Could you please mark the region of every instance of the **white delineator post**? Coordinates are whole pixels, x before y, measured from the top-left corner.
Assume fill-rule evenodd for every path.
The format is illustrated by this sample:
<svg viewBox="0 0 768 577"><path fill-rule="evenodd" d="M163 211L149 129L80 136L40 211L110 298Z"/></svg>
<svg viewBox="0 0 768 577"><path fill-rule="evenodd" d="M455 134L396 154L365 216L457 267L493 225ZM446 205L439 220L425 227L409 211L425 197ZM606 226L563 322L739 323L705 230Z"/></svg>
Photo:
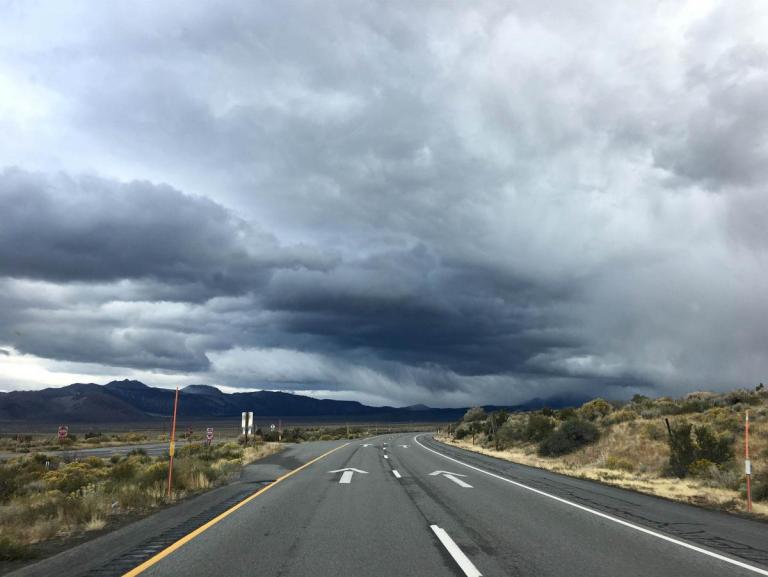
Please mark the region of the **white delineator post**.
<svg viewBox="0 0 768 577"><path fill-rule="evenodd" d="M752 512L751 483L751 463L749 453L749 410L747 410L745 414L745 464L746 484L747 506L747 511Z"/></svg>

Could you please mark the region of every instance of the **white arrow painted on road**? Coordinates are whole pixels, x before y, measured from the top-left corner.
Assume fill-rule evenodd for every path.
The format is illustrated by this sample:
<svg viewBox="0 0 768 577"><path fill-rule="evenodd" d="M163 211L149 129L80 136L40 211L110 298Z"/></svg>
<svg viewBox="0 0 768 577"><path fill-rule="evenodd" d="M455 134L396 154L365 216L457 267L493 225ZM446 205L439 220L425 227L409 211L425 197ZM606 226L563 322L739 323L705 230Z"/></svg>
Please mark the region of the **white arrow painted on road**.
<svg viewBox="0 0 768 577"><path fill-rule="evenodd" d="M369 474L365 471L354 468L346 468L337 470L329 471L329 473L336 473L341 472L342 474L339 481L340 484L347 484L351 483L352 478L355 472L365 474Z"/></svg>
<svg viewBox="0 0 768 577"><path fill-rule="evenodd" d="M430 472L430 476L443 475L444 477L449 479L458 485L464 488L473 488L473 486L465 482L457 477L466 477L466 475L448 472L449 471L435 471L431 473Z"/></svg>
<svg viewBox="0 0 768 577"><path fill-rule="evenodd" d="M363 444L360 446L364 447L368 447L373 445L371 444Z"/></svg>
<svg viewBox="0 0 768 577"><path fill-rule="evenodd" d="M409 448L409 445L399 445L403 448Z"/></svg>

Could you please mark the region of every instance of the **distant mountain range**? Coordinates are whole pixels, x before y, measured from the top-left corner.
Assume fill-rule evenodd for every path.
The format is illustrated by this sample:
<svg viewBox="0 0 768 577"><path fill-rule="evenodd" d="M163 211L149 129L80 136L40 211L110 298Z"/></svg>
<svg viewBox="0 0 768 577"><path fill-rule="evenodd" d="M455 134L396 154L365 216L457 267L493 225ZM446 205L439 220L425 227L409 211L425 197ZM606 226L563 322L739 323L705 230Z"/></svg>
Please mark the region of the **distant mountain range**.
<svg viewBox="0 0 768 577"><path fill-rule="evenodd" d="M0 394L0 422L78 423L137 422L166 418L172 413L174 390L151 387L141 382L128 379L110 382L105 385L79 383L59 388L51 388L35 391L14 391ZM252 411L255 416L309 419L341 419L355 421L371 420L389 422L442 422L458 420L467 408L435 408L424 405L414 405L406 407L372 407L353 401L326 400L295 394L270 391L247 392L226 394L215 387L207 385L190 385L180 390L178 417L190 419L209 419L239 417L242 411ZM524 404L511 407L486 407L487 409L530 410L544 406L557 407L580 403L583 399L567 398L552 398L547 400L535 399Z"/></svg>

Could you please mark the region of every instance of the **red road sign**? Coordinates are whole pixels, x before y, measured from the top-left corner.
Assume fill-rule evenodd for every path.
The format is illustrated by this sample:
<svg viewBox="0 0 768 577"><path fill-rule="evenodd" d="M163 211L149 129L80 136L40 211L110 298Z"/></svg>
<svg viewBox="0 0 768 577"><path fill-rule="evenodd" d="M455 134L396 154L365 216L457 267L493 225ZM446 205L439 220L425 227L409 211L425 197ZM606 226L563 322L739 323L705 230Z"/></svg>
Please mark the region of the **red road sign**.
<svg viewBox="0 0 768 577"><path fill-rule="evenodd" d="M214 436L214 429L210 427L206 429L206 438L209 442L213 440Z"/></svg>
<svg viewBox="0 0 768 577"><path fill-rule="evenodd" d="M66 438L68 434L68 427L64 425L61 425L58 429L58 436L59 440L62 440Z"/></svg>

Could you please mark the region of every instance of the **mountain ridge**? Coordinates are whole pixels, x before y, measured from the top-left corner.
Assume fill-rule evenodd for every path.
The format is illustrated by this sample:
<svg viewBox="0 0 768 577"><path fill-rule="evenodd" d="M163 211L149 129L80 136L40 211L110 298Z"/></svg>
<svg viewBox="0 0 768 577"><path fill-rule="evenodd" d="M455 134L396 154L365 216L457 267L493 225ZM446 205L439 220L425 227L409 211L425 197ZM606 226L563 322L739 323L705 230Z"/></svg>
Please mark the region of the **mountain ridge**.
<svg viewBox="0 0 768 577"><path fill-rule="evenodd" d="M149 386L139 381L125 379L112 381L103 385L92 383L75 383L67 386L30 391L0 392L0 422L119 422L142 421L169 417L173 407L174 390ZM238 417L242 411L251 411L260 417L307 418L343 418L347 420L409 421L413 420L442 422L458 420L468 408L436 408L421 404L404 407L370 406L354 401L322 399L291 393L264 390L252 392L225 393L214 386L197 384L180 388L179 418L223 418ZM487 406L486 409L529 410L534 405L539 407L548 404L538 398L521 405L506 407Z"/></svg>

